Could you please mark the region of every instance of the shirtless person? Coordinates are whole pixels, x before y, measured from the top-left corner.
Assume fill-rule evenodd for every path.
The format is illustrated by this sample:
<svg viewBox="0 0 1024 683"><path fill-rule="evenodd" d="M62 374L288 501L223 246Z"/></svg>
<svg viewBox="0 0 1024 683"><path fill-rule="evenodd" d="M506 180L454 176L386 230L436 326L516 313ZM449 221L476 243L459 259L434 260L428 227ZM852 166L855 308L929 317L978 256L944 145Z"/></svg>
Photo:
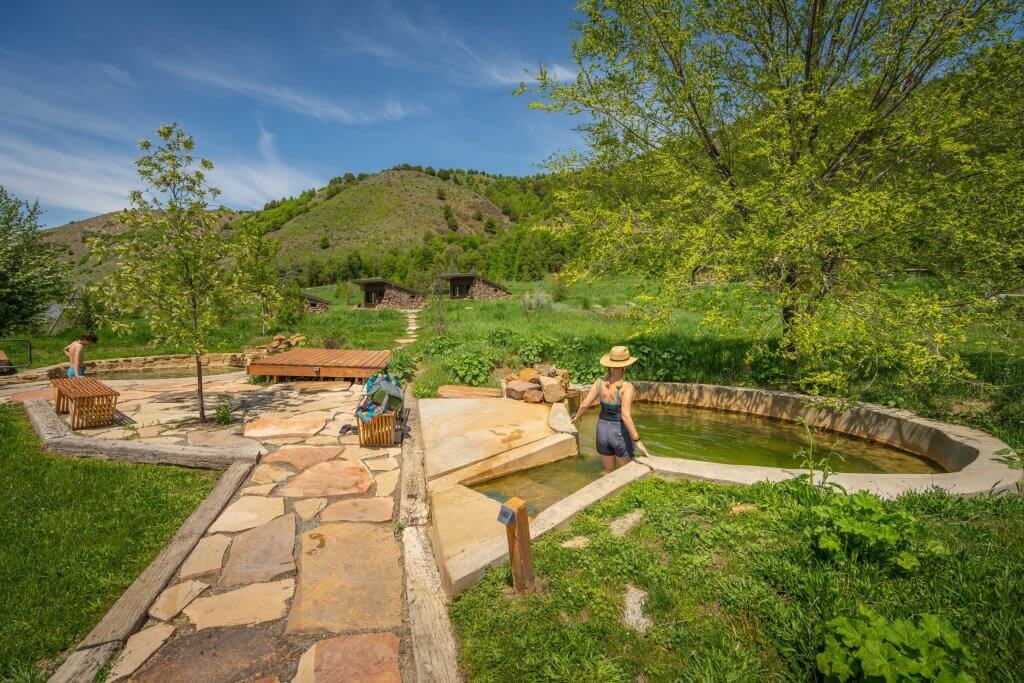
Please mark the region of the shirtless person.
<svg viewBox="0 0 1024 683"><path fill-rule="evenodd" d="M84 357L84 348L87 346L96 342L97 338L95 334L91 332L87 332L78 339L65 347L63 351L69 360L69 366L67 370L67 377L70 378L84 376L85 372Z"/></svg>

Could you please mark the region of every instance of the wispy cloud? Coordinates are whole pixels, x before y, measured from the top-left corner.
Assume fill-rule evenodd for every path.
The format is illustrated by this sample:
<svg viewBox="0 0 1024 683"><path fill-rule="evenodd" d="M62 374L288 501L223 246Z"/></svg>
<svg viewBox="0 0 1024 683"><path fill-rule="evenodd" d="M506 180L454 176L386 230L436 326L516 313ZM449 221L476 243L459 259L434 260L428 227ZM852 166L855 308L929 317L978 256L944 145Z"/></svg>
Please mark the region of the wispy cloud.
<svg viewBox="0 0 1024 683"><path fill-rule="evenodd" d="M90 113L87 102L43 99L26 93L23 89L0 84L0 122L23 127L40 128L53 128L61 130L78 132L109 139L125 139L125 129L122 123L105 116Z"/></svg>
<svg viewBox="0 0 1024 683"><path fill-rule="evenodd" d="M118 85L125 86L135 86L136 84L134 80L126 70L113 64L100 64L98 68L109 80Z"/></svg>
<svg viewBox="0 0 1024 683"><path fill-rule="evenodd" d="M320 120L340 122L346 124L367 124L379 121L395 121L411 116L425 113L426 109L419 105L407 105L391 98L381 105L370 109L356 109L336 101L301 92L288 87L270 83L266 83L213 70L204 66L167 62L162 62L157 65L164 70L186 80L215 87L271 104Z"/></svg>
<svg viewBox="0 0 1024 683"><path fill-rule="evenodd" d="M365 27L360 30L345 29L339 34L348 51L368 55L394 67L432 70L441 72L451 81L461 85L480 86L506 86L533 81L536 66L516 56L502 53L486 54L437 18L424 16L412 17L403 10L383 1L377 6L378 16L373 28ZM575 78L575 70L555 62L548 66L549 73L560 81Z"/></svg>
<svg viewBox="0 0 1024 683"><path fill-rule="evenodd" d="M139 186L134 164L135 156L127 152L120 153L89 145L63 146L59 149L11 135L0 134L0 183L16 195L48 206L97 214L120 210L127 206L129 190ZM283 162L278 155L273 135L262 128L258 141L259 155L255 157L234 157L215 162L215 168L210 174L210 183L221 190L220 201L232 208L259 208L268 200L298 193L306 189L323 185L323 180Z"/></svg>

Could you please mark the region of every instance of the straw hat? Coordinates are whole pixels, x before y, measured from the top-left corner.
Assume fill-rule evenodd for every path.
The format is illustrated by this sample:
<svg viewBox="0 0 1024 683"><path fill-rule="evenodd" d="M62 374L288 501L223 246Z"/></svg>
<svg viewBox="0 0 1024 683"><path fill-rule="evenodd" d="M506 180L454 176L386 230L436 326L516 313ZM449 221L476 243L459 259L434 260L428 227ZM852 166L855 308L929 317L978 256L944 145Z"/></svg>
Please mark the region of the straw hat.
<svg viewBox="0 0 1024 683"><path fill-rule="evenodd" d="M639 359L630 355L629 349L625 346L614 346L609 353L602 356L600 360L601 365L612 368L630 366Z"/></svg>

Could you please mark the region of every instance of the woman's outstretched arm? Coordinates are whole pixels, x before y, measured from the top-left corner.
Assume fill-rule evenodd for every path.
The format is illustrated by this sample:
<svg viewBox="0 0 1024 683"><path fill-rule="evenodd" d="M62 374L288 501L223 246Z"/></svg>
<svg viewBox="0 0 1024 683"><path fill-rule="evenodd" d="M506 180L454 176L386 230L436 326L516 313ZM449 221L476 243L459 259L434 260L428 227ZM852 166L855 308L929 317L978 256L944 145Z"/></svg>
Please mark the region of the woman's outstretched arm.
<svg viewBox="0 0 1024 683"><path fill-rule="evenodd" d="M579 407L572 419L575 423L596 399L598 395L598 385L600 380L595 380L587 394L581 402Z"/></svg>

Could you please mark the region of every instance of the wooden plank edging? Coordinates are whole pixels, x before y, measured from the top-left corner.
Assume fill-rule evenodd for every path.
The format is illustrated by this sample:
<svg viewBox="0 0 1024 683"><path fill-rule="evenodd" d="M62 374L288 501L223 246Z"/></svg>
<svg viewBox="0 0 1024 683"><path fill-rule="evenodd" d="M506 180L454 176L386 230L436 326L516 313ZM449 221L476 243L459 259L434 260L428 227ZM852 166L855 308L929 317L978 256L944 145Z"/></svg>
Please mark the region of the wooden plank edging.
<svg viewBox="0 0 1024 683"><path fill-rule="evenodd" d="M247 462L235 462L223 473L215 487L186 520L169 543L136 579L78 645L73 653L49 680L54 682L91 680L107 661L147 619L148 610L212 523L226 506L254 466Z"/></svg>

